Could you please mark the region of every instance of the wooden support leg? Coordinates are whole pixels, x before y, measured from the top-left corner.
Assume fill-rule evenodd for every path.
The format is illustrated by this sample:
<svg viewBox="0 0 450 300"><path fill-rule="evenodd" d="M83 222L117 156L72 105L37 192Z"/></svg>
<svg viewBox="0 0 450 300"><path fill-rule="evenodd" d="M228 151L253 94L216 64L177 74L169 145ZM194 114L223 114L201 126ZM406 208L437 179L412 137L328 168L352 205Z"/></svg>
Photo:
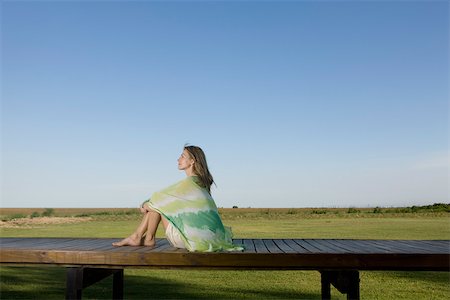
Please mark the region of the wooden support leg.
<svg viewBox="0 0 450 300"><path fill-rule="evenodd" d="M71 268L67 268L66 281L66 299L81 299L82 295L83 272L83 268L73 267L69 267Z"/></svg>
<svg viewBox="0 0 450 300"><path fill-rule="evenodd" d="M357 271L351 271L347 276L347 280L349 280L349 281L347 289L347 299L350 300L360 300L360 285L359 272Z"/></svg>
<svg viewBox="0 0 450 300"><path fill-rule="evenodd" d="M114 300L119 299L119 300L123 299L123 284L124 274L123 269L121 269L119 270L113 274L113 298Z"/></svg>
<svg viewBox="0 0 450 300"><path fill-rule="evenodd" d="M82 290L87 287L113 274L113 293L112 295L113 299L123 299L123 269L111 269L76 267L67 268L66 295L66 299L82 299Z"/></svg>
<svg viewBox="0 0 450 300"><path fill-rule="evenodd" d="M321 291L322 299L325 300L330 300L331 298L331 283L328 272L321 272Z"/></svg>
<svg viewBox="0 0 450 300"><path fill-rule="evenodd" d="M360 300L360 287L359 272L356 270L347 270L343 271L337 270L327 270L321 271L322 293L322 299L331 299L330 283L339 291L344 294L347 294L347 300Z"/></svg>

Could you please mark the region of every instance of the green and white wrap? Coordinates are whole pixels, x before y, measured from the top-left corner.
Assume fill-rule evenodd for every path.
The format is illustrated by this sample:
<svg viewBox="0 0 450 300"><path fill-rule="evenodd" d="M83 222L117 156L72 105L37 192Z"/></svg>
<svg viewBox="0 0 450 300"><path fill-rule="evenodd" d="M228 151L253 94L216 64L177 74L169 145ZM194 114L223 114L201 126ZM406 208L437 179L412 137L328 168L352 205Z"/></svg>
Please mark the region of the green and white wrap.
<svg viewBox="0 0 450 300"><path fill-rule="evenodd" d="M155 192L146 203L151 208L158 212L171 223L179 232L187 250L190 251L209 252L218 251L242 251L243 247L232 244L232 233L230 228L223 225L215 203L209 192L199 184L199 180L197 176L188 176L187 178L158 192Z"/></svg>

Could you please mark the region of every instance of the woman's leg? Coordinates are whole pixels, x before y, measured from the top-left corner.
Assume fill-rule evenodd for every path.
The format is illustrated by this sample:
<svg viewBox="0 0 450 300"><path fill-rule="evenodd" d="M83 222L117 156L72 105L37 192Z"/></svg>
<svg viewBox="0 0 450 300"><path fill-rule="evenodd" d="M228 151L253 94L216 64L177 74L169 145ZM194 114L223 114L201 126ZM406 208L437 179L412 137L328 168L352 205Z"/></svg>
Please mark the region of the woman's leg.
<svg viewBox="0 0 450 300"><path fill-rule="evenodd" d="M163 224L164 229L165 231L169 223L169 221L162 216L161 215L161 214L151 208L146 204L143 207L143 208L150 216L148 223L147 231L144 243L145 246L154 246L155 244L155 234L160 222L164 223Z"/></svg>
<svg viewBox="0 0 450 300"><path fill-rule="evenodd" d="M163 216L161 216L161 214L152 208L151 209L146 202L142 208L145 212L152 212L156 214L158 214L159 215L154 217L157 218L158 218L158 225L160 221L162 221L164 228L165 231L167 227L168 224L169 226L169 221ZM158 230L158 227L156 227L154 230L155 233L157 228ZM150 232L154 232L152 230L151 228Z"/></svg>
<svg viewBox="0 0 450 300"><path fill-rule="evenodd" d="M148 226L151 216L149 212L145 213L143 218L140 224L134 232L128 237L119 242L112 243L113 246L139 246L142 244L141 241L143 236L149 225ZM158 222L159 224L159 219Z"/></svg>
<svg viewBox="0 0 450 300"><path fill-rule="evenodd" d="M144 242L145 247L146 246L154 246L155 244L155 234L159 224L161 220L161 216L158 212L151 210L147 211L147 215L149 215L149 220L147 223L147 230Z"/></svg>

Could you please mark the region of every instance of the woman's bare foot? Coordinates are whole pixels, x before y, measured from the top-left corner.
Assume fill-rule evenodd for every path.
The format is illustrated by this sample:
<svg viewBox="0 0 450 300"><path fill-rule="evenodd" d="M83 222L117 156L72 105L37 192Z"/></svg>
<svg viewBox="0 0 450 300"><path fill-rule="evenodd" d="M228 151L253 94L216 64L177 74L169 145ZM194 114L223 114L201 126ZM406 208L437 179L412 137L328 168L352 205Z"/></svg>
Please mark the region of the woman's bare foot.
<svg viewBox="0 0 450 300"><path fill-rule="evenodd" d="M155 246L155 241L154 237L150 238L148 238L146 237L143 244L144 246L153 247Z"/></svg>
<svg viewBox="0 0 450 300"><path fill-rule="evenodd" d="M119 242L112 243L113 246L139 246L143 243L141 243L141 238L134 234L126 238Z"/></svg>

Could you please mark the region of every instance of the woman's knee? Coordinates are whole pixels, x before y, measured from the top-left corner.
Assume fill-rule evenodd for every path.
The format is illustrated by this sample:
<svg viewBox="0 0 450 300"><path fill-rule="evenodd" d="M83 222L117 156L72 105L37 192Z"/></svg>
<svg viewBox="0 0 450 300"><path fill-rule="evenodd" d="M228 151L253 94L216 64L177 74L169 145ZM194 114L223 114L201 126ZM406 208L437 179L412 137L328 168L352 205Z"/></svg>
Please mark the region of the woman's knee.
<svg viewBox="0 0 450 300"><path fill-rule="evenodd" d="M154 210L146 203L142 206L143 208L146 212L154 212Z"/></svg>

